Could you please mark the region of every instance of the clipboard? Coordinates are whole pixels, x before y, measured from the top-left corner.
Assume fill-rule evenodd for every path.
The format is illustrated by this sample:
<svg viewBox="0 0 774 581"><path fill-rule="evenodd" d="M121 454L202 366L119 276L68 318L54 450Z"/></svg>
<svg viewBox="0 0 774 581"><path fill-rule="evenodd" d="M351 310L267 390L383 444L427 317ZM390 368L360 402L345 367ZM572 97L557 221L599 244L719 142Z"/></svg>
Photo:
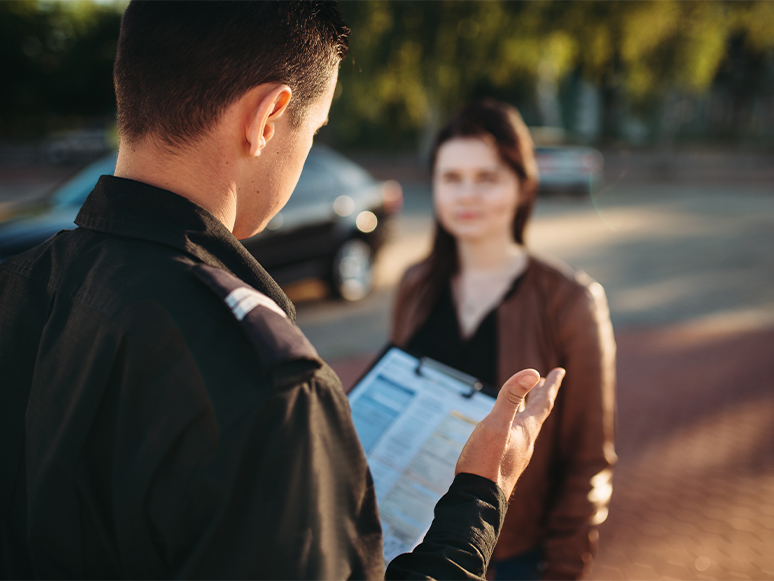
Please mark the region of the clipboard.
<svg viewBox="0 0 774 581"><path fill-rule="evenodd" d="M389 346L350 391L349 398L354 424L364 449L373 478L383 532L385 564L398 555L411 550L420 543L432 522L434 507L452 483L457 460L462 448L478 422L490 412L495 402L496 391L475 378L429 358L417 357L397 347Z"/></svg>

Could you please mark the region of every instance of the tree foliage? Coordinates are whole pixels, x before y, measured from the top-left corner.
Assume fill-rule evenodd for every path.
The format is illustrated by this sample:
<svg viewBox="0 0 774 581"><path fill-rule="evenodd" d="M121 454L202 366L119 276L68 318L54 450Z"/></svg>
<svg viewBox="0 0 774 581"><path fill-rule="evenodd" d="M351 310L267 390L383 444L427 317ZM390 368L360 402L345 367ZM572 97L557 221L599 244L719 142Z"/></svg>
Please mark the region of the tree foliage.
<svg viewBox="0 0 774 581"><path fill-rule="evenodd" d="M534 112L535 88L542 78L559 83L570 75L578 75L623 100L632 108L641 110L656 105L668 89L696 95L709 89L728 56L729 42L742 37L746 52L771 59L774 48L774 2L685 2L677 0L645 1L562 1L510 2L506 1L464 2L448 0L437 2L359 2L341 4L352 27L351 56L340 73L341 86L335 108L340 112L337 136L342 143L375 142L389 146L421 134L466 100L490 94L518 104L529 121L539 121Z"/></svg>
<svg viewBox="0 0 774 581"><path fill-rule="evenodd" d="M568 87L568 80L581 79L601 89L606 113L623 107L643 111L656 107L668 92L697 95L706 91L721 78L733 79L730 69L740 58L756 63L756 72L774 69L774 1L713 1L649 0L571 1L443 0L342 2L340 6L352 30L350 55L342 65L328 138L343 146L367 145L378 148L412 147L427 136L464 101L490 95L517 104L529 123L542 122L536 98L541 86ZM50 130L56 119L113 115L115 106L112 84L112 67L122 6L82 1L46 2L18 0L0 2L0 72L4 81L0 97L0 131ZM766 82L746 83L746 89L774 91Z"/></svg>
<svg viewBox="0 0 774 581"><path fill-rule="evenodd" d="M28 0L0 1L0 75L4 80L0 98L0 129L7 133L34 133L52 129L53 120L70 117L90 117L114 114L115 102L112 81L112 65L115 55L121 13L115 7L86 2L39 3Z"/></svg>

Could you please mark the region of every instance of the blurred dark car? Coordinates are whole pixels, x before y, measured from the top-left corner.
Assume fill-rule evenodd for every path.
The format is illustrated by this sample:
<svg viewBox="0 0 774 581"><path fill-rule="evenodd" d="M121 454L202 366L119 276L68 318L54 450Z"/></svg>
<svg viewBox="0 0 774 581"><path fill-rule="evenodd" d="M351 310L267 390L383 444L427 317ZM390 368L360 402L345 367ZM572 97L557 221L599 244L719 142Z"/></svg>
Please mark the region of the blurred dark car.
<svg viewBox="0 0 774 581"><path fill-rule="evenodd" d="M111 142L109 134L105 129L84 129L77 131L69 132L49 139L45 147L44 152L48 161L56 165L65 164L84 164L106 154L115 147L115 141Z"/></svg>
<svg viewBox="0 0 774 581"><path fill-rule="evenodd" d="M553 145L549 146L539 146L535 149L540 178L540 193L565 193L575 195L587 195L596 191L602 179L602 173L604 162L602 154L597 150L591 147L575 145Z"/></svg>
<svg viewBox="0 0 774 581"><path fill-rule="evenodd" d="M377 181L364 169L337 153L323 146L314 146L307 159L297 186L287 205L271 220L264 231L241 242L281 285L309 278L321 278L328 282L337 295L352 301L365 297L373 287L373 267L376 254L387 236L392 219L399 214L403 204L402 187L395 181ZM0 260L26 250L46 240L60 230L74 228L74 218L101 174L113 174L117 158L114 153L93 163L57 188L43 201L0 211Z"/></svg>

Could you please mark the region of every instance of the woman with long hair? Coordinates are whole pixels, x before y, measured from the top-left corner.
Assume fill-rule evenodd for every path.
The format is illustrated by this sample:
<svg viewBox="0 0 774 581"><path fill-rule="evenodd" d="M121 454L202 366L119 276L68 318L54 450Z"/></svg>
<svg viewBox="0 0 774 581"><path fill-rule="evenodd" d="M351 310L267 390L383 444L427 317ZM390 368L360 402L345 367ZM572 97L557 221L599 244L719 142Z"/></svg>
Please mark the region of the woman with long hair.
<svg viewBox="0 0 774 581"><path fill-rule="evenodd" d="M413 353L430 357L498 387L517 370L532 367L544 375L556 366L568 371L553 411L536 442L534 456L515 488L489 573L497 579L575 579L587 571L596 548L597 526L605 519L611 492L612 469L617 459L614 450L615 398L615 344L603 287L585 274L558 262L537 257L525 247L525 232L536 200L538 175L532 139L516 108L500 102L487 100L467 105L438 133L431 159L436 225L432 250L428 258L408 269L399 285L393 319L392 342Z"/></svg>

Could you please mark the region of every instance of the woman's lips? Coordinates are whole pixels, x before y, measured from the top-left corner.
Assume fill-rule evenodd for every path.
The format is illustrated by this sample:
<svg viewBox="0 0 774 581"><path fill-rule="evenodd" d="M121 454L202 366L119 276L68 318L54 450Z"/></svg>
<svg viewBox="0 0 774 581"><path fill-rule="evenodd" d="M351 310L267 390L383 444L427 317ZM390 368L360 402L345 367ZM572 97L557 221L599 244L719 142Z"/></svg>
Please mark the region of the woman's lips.
<svg viewBox="0 0 774 581"><path fill-rule="evenodd" d="M460 220L473 220L478 218L479 216L477 212L471 211L463 211L457 213L457 218Z"/></svg>

